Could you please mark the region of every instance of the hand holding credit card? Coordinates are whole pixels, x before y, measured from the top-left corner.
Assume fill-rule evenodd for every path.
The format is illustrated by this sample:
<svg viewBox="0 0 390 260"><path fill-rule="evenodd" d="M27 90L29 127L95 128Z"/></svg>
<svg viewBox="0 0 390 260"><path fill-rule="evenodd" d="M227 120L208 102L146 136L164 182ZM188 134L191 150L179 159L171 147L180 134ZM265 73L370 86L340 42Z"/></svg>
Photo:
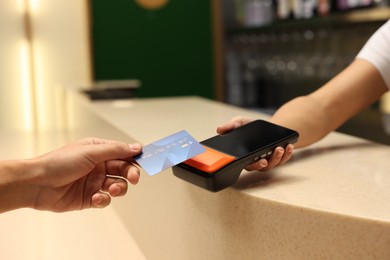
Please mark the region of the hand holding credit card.
<svg viewBox="0 0 390 260"><path fill-rule="evenodd" d="M148 175L154 175L164 170L180 163L201 153L205 152L204 147L197 141L187 132L187 131L183 130L178 132L152 143L144 146L141 154L135 157L134 158L139 165L145 170Z"/></svg>

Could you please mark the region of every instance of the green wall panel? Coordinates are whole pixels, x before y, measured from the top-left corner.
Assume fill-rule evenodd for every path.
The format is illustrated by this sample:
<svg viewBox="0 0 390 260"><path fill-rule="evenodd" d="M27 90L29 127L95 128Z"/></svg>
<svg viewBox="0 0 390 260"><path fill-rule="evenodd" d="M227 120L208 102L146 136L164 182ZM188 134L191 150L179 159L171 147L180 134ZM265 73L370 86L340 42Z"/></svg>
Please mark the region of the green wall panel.
<svg viewBox="0 0 390 260"><path fill-rule="evenodd" d="M139 79L143 82L139 92L139 96L148 97L190 95L197 95L214 99L211 18L211 1L199 0L170 0L166 6L158 10L152 11L141 8L134 0L91 0L93 69L95 80L130 79Z"/></svg>

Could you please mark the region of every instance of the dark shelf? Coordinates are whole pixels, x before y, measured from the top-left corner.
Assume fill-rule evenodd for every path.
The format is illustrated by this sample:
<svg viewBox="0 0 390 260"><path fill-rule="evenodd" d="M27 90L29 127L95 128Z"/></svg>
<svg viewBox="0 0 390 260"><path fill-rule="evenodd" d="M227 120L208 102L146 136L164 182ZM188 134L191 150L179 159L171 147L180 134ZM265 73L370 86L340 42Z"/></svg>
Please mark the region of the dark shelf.
<svg viewBox="0 0 390 260"><path fill-rule="evenodd" d="M367 8L354 10L350 11L340 12L335 12L330 14L326 16L318 16L308 19L302 19L296 20L292 19L286 20L277 20L272 23L271 24L257 27L245 27L227 28L226 33L230 35L245 33L267 32L272 31L288 30L311 27L312 28L320 28L326 26L342 26L354 24L376 22L382 22L388 20L390 17L390 7L377 7L375 8Z"/></svg>

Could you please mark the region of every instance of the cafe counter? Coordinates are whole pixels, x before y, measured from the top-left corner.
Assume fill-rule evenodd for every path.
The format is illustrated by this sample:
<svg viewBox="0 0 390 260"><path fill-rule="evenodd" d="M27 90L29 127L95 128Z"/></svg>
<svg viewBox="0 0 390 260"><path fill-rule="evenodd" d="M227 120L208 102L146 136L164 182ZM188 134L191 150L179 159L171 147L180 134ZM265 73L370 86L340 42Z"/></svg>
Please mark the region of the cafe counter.
<svg viewBox="0 0 390 260"><path fill-rule="evenodd" d="M233 186L218 192L211 192L175 177L170 168L154 176L149 176L142 170L139 184L130 187L126 196L114 200L107 209L95 211L70 213L72 218L84 220L74 223L73 236L86 236L83 225L90 225L112 215L114 225L93 232L107 240L117 234L124 239L115 243L90 245L86 249L86 254L92 250L102 250L108 246L114 259L143 259L120 257L123 250L139 252L140 257L147 259L344 259L390 259L390 176L389 171L390 147L334 132L310 147L296 150L292 159L286 164L267 172L244 172ZM186 130L196 139L200 141L215 135L217 126L238 115L242 115L260 119L267 119L267 115L235 107L198 97L176 97L141 99L94 101L76 91L69 91L65 98L68 109L66 113L67 126L64 141L90 136L147 144L181 130ZM62 236L61 232L49 234L38 231L42 228L46 230L66 217L51 215L48 222L41 221L40 226L30 229L36 247L45 247L48 238L51 242ZM2 225L16 225L24 219L22 210L13 213L17 217L0 221ZM62 238L64 248L84 250L79 244L74 245L70 236ZM85 223L85 218L91 219L92 223Z"/></svg>

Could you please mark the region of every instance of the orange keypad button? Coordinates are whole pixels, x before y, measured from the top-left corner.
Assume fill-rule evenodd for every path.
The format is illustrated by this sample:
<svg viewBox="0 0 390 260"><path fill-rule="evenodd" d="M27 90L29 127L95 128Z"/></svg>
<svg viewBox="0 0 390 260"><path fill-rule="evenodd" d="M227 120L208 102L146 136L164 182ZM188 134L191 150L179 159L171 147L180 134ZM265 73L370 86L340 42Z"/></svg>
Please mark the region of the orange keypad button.
<svg viewBox="0 0 390 260"><path fill-rule="evenodd" d="M215 150L206 146L202 146L207 150L203 153L189 159L185 161L185 163L200 170L205 172L212 173L216 171L236 159L235 157L231 156Z"/></svg>

